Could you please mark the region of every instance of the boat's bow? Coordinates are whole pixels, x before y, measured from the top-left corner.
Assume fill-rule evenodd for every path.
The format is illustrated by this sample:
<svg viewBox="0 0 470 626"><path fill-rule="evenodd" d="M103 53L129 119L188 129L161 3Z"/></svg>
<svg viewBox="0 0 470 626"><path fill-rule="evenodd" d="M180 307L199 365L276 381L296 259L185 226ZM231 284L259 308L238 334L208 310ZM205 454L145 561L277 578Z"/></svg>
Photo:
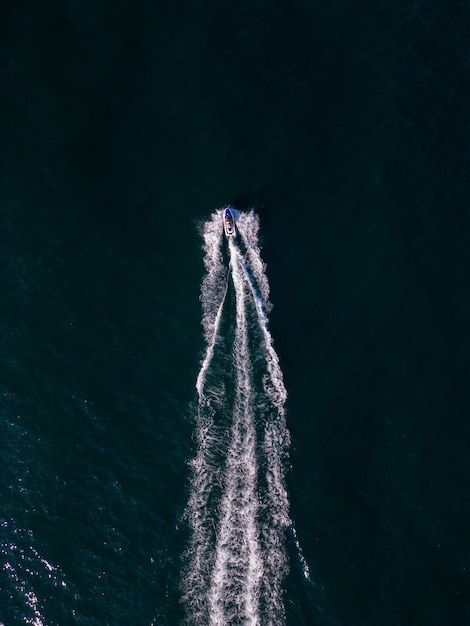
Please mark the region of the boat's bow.
<svg viewBox="0 0 470 626"><path fill-rule="evenodd" d="M234 237L236 234L234 217L231 209L228 207L224 209L223 217L224 229L226 237Z"/></svg>

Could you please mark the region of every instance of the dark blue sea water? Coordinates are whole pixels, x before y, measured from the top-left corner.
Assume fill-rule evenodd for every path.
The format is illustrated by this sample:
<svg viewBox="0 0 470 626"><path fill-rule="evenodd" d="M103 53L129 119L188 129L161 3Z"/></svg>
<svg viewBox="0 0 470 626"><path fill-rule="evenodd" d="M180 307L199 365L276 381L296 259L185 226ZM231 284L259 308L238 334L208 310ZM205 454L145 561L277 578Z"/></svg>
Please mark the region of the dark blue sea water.
<svg viewBox="0 0 470 626"><path fill-rule="evenodd" d="M195 2L6 0L0 14L0 625L13 626L224 624L307 626L462 626L470 623L469 454L470 294L469 282L470 100L470 4L463 0L288 2ZM236 274L224 236L218 244L229 286L209 382L228 403L217 410L217 455L210 449L210 501L200 519L206 538L205 567L193 569L194 464L201 444L196 382L209 343L204 331L204 233L216 210L229 203L241 214L240 233L267 265L260 275L248 259L248 274ZM271 395L265 328L270 333L287 395L284 425ZM256 435L256 446L241 445L232 453L248 480L233 482L227 470L233 423L241 414L240 438ZM255 303L264 279L270 282L272 308L266 328ZM284 436L272 456L260 445L265 432ZM254 240L242 229L252 208L261 225ZM232 509L225 507L227 485L237 485ZM236 411L239 389L247 403L243 414ZM246 358L237 359L246 336ZM268 481L278 467L280 483ZM225 513L230 533L221 531ZM281 450L290 437L289 457Z"/></svg>

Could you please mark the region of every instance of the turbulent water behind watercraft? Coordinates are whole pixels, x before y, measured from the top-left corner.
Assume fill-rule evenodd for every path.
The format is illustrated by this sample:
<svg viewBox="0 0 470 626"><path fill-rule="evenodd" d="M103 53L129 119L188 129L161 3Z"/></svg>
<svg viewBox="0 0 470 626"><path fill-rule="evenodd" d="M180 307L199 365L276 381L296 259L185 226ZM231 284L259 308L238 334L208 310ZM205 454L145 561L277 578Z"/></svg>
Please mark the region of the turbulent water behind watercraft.
<svg viewBox="0 0 470 626"><path fill-rule="evenodd" d="M268 327L269 286L258 243L259 217L252 211L236 215L239 237L226 240L221 225L221 212L217 210L203 226L205 275L201 286L202 320L206 343L206 349L196 384L198 395L195 411L197 442L196 457L191 461L192 473L186 517L191 529L190 543L186 552L182 586L188 625L223 626L243 624L254 626L282 626L285 622L281 584L289 568L285 543L287 529L292 527L284 475L289 441L284 408L287 395L279 362ZM308 569L297 544L304 575L308 577Z"/></svg>

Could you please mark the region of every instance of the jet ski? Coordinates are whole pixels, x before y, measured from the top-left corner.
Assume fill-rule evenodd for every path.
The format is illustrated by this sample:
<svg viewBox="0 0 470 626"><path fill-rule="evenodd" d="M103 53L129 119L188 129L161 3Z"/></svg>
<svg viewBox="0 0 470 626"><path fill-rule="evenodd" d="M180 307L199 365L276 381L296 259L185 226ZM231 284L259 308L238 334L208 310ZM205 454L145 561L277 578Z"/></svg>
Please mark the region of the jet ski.
<svg viewBox="0 0 470 626"><path fill-rule="evenodd" d="M236 235L235 226L235 222L233 214L230 208L225 208L224 211L224 219L223 217L225 235L229 238L229 237L233 237Z"/></svg>

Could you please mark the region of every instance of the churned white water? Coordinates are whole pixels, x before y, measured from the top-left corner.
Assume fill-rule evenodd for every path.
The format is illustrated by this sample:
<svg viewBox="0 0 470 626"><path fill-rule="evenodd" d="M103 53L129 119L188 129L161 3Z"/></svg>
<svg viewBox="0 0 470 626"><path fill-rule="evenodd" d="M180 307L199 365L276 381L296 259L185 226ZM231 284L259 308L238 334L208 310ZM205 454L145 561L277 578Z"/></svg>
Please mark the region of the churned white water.
<svg viewBox="0 0 470 626"><path fill-rule="evenodd" d="M197 450L191 464L192 474L186 515L191 531L190 543L186 552L182 587L188 624L218 626L241 624L249 626L282 626L285 622L282 583L288 569L286 546L286 529L292 528L304 574L308 578L308 567L302 555L289 514L289 503L285 483L285 469L289 440L285 417L285 403L287 395L279 362L268 326L269 288L265 265L262 261L258 237L259 221L255 211L235 213L237 237L226 239L223 229L223 210L215 212L203 226L205 275L201 288L202 320L206 346L196 384L198 395L195 411Z"/></svg>

